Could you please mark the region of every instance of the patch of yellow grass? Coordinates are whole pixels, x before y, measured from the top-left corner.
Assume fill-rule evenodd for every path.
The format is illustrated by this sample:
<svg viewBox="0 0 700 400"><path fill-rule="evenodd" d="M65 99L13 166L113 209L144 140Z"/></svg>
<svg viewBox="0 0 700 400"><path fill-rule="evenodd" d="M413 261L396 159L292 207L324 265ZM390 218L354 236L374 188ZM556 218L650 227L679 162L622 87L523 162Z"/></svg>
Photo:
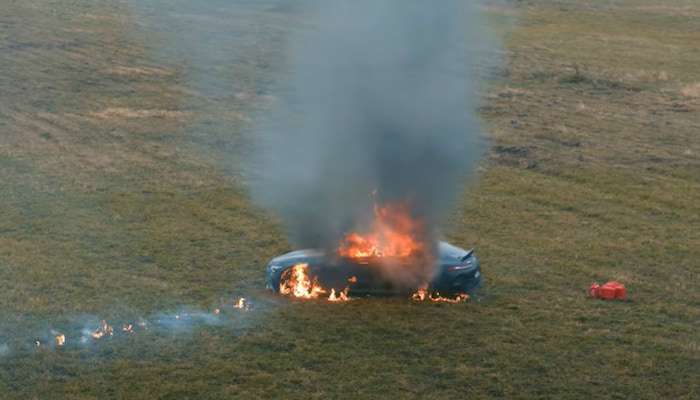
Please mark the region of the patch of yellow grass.
<svg viewBox="0 0 700 400"><path fill-rule="evenodd" d="M173 72L164 68L148 67L137 67L119 66L115 66L105 70L106 73L111 75L130 76L139 76L172 75Z"/></svg>
<svg viewBox="0 0 700 400"><path fill-rule="evenodd" d="M634 8L636 10L653 14L663 14L677 16L695 16L700 15L697 7L689 5L685 6L677 5L676 6L670 5L641 5Z"/></svg>
<svg viewBox="0 0 700 400"><path fill-rule="evenodd" d="M92 116L105 119L114 118L180 118L184 117L188 114L182 111L166 110L153 109L147 110L143 110L120 107L109 107L101 111L91 113Z"/></svg>
<svg viewBox="0 0 700 400"><path fill-rule="evenodd" d="M696 98L700 97L700 82L698 83L690 84L685 86L681 89L681 93L682 95L687 97Z"/></svg>

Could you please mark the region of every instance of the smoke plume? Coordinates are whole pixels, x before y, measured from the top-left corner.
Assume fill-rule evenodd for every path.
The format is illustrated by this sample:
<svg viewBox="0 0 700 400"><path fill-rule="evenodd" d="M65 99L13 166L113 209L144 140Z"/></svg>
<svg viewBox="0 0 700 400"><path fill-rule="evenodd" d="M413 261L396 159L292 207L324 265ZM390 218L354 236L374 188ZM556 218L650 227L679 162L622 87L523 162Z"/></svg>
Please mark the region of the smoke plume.
<svg viewBox="0 0 700 400"><path fill-rule="evenodd" d="M406 202L412 214L424 220L431 236L464 188L465 180L471 173L484 145L476 115L478 72L484 61L480 55L486 39L479 24L479 9L471 2L448 0L433 2L419 0L349 1L324 1L317 6L315 24L294 38L290 57L292 68L290 84L281 96L280 106L273 118L261 124L259 156L255 164L261 176L252 184L254 197L282 217L294 245L305 247L333 247L348 230L364 228L371 218L375 189L377 203Z"/></svg>
<svg viewBox="0 0 700 400"><path fill-rule="evenodd" d="M273 122L262 125L261 179L254 183L254 195L286 221L293 241L299 246L321 246L363 223L371 215L372 199L370 195L376 188L380 201L409 200L413 213L425 218L434 228L463 189L464 178L470 173L479 154L480 127L474 115L478 50L474 43L484 39L478 24L478 10L469 2L450 0L435 2L398 0L386 1L325 1L318 9L316 27L298 35L292 56L293 74L291 86Z"/></svg>

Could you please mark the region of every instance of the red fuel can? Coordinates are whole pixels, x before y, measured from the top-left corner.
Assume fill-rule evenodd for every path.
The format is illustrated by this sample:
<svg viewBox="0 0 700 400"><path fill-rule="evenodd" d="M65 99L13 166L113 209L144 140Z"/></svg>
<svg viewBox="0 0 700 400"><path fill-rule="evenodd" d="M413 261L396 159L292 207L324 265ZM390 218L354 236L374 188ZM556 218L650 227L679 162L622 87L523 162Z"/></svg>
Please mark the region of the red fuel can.
<svg viewBox="0 0 700 400"><path fill-rule="evenodd" d="M606 284L615 289L615 298L618 299L625 299L626 297L626 291L625 287L622 283L615 281L611 281Z"/></svg>
<svg viewBox="0 0 700 400"><path fill-rule="evenodd" d="M622 300L626 299L626 290L625 286L621 283L616 281L611 281L601 286L594 282L589 288L588 294L592 297L608 300L620 299Z"/></svg>
<svg viewBox="0 0 700 400"><path fill-rule="evenodd" d="M590 287L588 292L589 296L597 298L598 296L598 292L600 288L600 285L596 283L592 283Z"/></svg>
<svg viewBox="0 0 700 400"><path fill-rule="evenodd" d="M610 286L606 284L606 285L601 286L598 292L599 296L598 297L602 299L609 300L615 299L616 295L616 288L612 286Z"/></svg>
<svg viewBox="0 0 700 400"><path fill-rule="evenodd" d="M622 299L622 300L626 299L626 287L625 289L624 285L620 285L620 286L616 288L616 293L615 297L618 299Z"/></svg>

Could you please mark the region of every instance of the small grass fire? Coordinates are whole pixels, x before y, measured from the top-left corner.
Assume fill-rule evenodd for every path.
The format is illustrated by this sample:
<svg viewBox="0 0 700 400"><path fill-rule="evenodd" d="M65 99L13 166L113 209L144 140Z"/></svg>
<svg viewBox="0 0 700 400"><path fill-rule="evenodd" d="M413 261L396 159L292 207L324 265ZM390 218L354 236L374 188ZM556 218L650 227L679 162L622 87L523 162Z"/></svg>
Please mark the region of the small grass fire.
<svg viewBox="0 0 700 400"><path fill-rule="evenodd" d="M175 333L185 331L199 325L221 325L232 322L234 316L249 312L253 309L252 303L248 298L239 297L235 300L230 300L225 304L211 311L201 310L193 310L177 312L172 314L159 314L148 320L141 318L115 325L102 318L97 322L89 321L82 327L78 327L84 323L80 322L75 325L61 327L61 331L51 328L47 334L40 334L33 337L31 347L40 351L48 351L66 348L73 349L77 347L89 345L138 334L142 334L147 331ZM339 301L348 297L346 291L339 294L330 296L329 301ZM0 349L4 349L5 353L9 353L12 349L4 344ZM22 350L23 346L19 344L16 350ZM234 310L227 313L223 311L229 309Z"/></svg>

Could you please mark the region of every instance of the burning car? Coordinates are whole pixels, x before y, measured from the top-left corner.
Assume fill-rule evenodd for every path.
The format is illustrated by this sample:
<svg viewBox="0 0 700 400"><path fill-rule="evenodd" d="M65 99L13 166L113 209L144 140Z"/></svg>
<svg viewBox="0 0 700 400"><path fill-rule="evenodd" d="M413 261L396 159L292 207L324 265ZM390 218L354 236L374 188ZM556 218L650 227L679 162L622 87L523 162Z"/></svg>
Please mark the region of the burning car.
<svg viewBox="0 0 700 400"><path fill-rule="evenodd" d="M342 251L333 254L317 249L298 250L273 258L266 267L266 287L273 292L301 298L317 298L325 295L331 300L347 298L349 292L367 294L396 294L418 290L427 291L431 293L471 293L481 286L482 282L480 263L473 250L465 250L445 242L438 242L432 280L423 287L402 287L395 284L382 273L383 268L374 268L380 263L387 263L386 257L369 256L361 257L353 257ZM400 264L401 260L395 257L392 261Z"/></svg>

